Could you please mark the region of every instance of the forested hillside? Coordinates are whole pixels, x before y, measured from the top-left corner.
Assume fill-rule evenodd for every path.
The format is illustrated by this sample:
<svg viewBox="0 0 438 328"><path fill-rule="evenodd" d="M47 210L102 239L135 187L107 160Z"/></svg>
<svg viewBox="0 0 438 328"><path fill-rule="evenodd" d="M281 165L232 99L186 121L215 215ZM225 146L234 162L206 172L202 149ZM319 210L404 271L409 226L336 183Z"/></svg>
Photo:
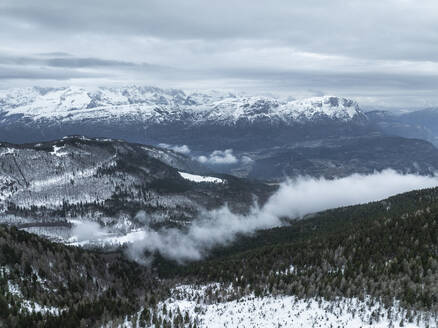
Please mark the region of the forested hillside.
<svg viewBox="0 0 438 328"><path fill-rule="evenodd" d="M260 232L252 238L242 238L230 248L216 250L215 256L208 261L196 263L177 270L173 273L186 283L205 284L216 282L233 285L227 298L235 299L252 293L256 296L281 295L291 295L307 299L318 297L333 301L340 297L365 299L369 296L375 301L379 301L388 308L397 304L406 310L406 320L413 320L417 312L433 314L436 318L438 310L438 189L429 189L399 195L380 202L331 210L317 214L315 217L293 223L289 226ZM223 294L213 294L209 296L214 301L224 297ZM171 272L171 266L162 265L164 271Z"/></svg>
<svg viewBox="0 0 438 328"><path fill-rule="evenodd" d="M0 232L0 295L1 319L4 327L56 327L101 326L105 323L118 326L123 322L131 320L141 326L169 327L194 326L203 322L183 311L174 312L163 310L163 302L173 295L173 299L185 299L185 292L175 292L179 287L188 285L203 290L197 298L199 305L225 303L247 297L266 298L278 296L290 296L303 301L330 302L335 312L340 299L356 299L373 311L369 321L376 323L384 317L400 326L410 322L436 322L438 309L438 189L427 189L395 196L383 201L325 211L284 227L259 232L251 237L241 238L228 248L216 249L207 260L180 265L158 258L150 267L130 262L120 253L99 253L52 243L33 235L11 228L1 227ZM203 288L220 283L221 288Z"/></svg>
<svg viewBox="0 0 438 328"><path fill-rule="evenodd" d="M110 254L95 253L78 248L52 243L40 237L8 227L0 226L0 323L5 327L92 327L109 319L131 313L145 303L147 304L165 295L165 284L157 280L148 268L129 261L121 254L116 253Z"/></svg>

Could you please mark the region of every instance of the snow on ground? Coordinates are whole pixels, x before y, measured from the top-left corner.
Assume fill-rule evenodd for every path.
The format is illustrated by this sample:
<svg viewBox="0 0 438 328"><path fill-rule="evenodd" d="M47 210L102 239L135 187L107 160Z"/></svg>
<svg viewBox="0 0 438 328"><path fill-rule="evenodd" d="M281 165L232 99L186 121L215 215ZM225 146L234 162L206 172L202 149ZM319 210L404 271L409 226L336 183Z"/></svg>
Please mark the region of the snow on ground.
<svg viewBox="0 0 438 328"><path fill-rule="evenodd" d="M15 149L11 148L6 148L1 150L0 151L0 157L6 155L10 154L14 154L15 153Z"/></svg>
<svg viewBox="0 0 438 328"><path fill-rule="evenodd" d="M10 294L20 297L22 297L22 294L20 289L18 285L9 280L8 281L8 290Z"/></svg>
<svg viewBox="0 0 438 328"><path fill-rule="evenodd" d="M379 311L378 303L374 307L372 312L364 303L355 299L343 300L345 306L333 306L330 302L324 301L320 303L316 300L299 300L293 296L274 297L272 296L263 298L245 297L235 301L200 306L194 301L168 299L165 303L168 310L174 311L178 308L183 312L189 312L191 317L199 316L199 327L219 328L228 327L258 327L262 328L293 327L311 328L316 327L364 327L389 327L391 322L382 311L379 316L379 322L369 322L374 311ZM403 327L425 327L426 324L409 323L405 321ZM392 320L393 327L400 327L401 318L397 317ZM432 324L428 327L436 327Z"/></svg>
<svg viewBox="0 0 438 328"><path fill-rule="evenodd" d="M60 151L66 147L62 146L64 147L60 147L55 145L53 147L53 151L49 153L52 155L59 157L63 157L68 155L68 152L62 151Z"/></svg>
<svg viewBox="0 0 438 328"><path fill-rule="evenodd" d="M187 180L199 183L203 182L216 183L224 183L224 180L219 178L207 176L203 176L191 174L179 171L178 173L179 173L181 177Z"/></svg>
<svg viewBox="0 0 438 328"><path fill-rule="evenodd" d="M12 178L8 176L0 174L0 202L3 201L12 195L14 192L13 188L7 186L11 186L13 183L14 182Z"/></svg>
<svg viewBox="0 0 438 328"><path fill-rule="evenodd" d="M437 328L437 318L432 318L423 313L416 317L410 322L406 318L406 311L395 307L391 308L390 315L380 302L373 302L369 299L361 301L356 298L341 298L333 302L317 299L299 299L294 296L276 296L260 297L248 296L232 301L209 304L199 300L198 295L203 295L208 286L194 288L190 286L179 286L173 290L172 297L158 304L158 313L165 318L162 309L166 306L166 313L189 313L192 323L196 322L196 327L221 328L231 327L260 328L296 327L305 328L326 327L371 328L404 327L408 328L421 327ZM141 312L133 316L130 322L127 318L117 327L126 328L135 327ZM185 293L185 297L179 297L175 292L177 291ZM209 287L221 288L219 284L213 284Z"/></svg>
<svg viewBox="0 0 438 328"><path fill-rule="evenodd" d="M62 185L71 183L71 180L85 179L94 176L98 170L98 166L90 168L84 169L81 171L74 172L70 171L65 173L53 176L52 177L39 180L35 180L31 181L30 188L33 192L38 192L43 190L54 185Z"/></svg>
<svg viewBox="0 0 438 328"><path fill-rule="evenodd" d="M273 327L340 327L389 327L390 321L384 315L380 318L380 322L376 322L370 323L369 319L372 315L371 310L365 310L360 314L355 315L340 307L334 307L328 302L322 302L320 306L316 300L298 300L292 296L282 296L284 297L248 298L244 298L237 301L209 305L204 307L204 312L200 314L201 327L266 327L264 328ZM194 311L197 303L184 301L178 301L176 304L185 311L189 311L193 315L197 314ZM359 312L363 305L358 300L351 300L351 306ZM406 323L404 327L418 327L416 323ZM393 323L395 327L400 326L400 321L397 317L397 322Z"/></svg>
<svg viewBox="0 0 438 328"><path fill-rule="evenodd" d="M59 315L63 310L59 308L51 306L42 305L36 302L28 300L22 300L23 295L18 285L14 283L10 280L8 280L8 292L12 295L18 298L21 302L21 306L20 311L22 312L35 313L40 313L44 314L49 313L55 315ZM6 267L0 267L0 276L4 277L5 273L9 273L11 271ZM43 286L44 281L38 276L38 282Z"/></svg>
<svg viewBox="0 0 438 328"><path fill-rule="evenodd" d="M191 93L186 94L181 90L167 90L155 88L147 88L131 86L119 88L85 88L73 87L50 89L27 88L4 90L0 90L0 100L5 116L19 115L36 120L78 121L93 119L121 119L136 120L140 119L151 122L161 122L171 120L178 120L185 116L190 117L193 122L222 122L226 124L237 123L242 117L251 121L258 118L270 118L274 121L280 120L286 122L298 120L307 120L323 115L333 119L349 120L361 113L358 104L349 99L329 96L317 97L288 101L278 99L274 97L235 95L223 92Z"/></svg>
<svg viewBox="0 0 438 328"><path fill-rule="evenodd" d="M43 305L40 304L32 301L26 300L24 300L21 305L21 307L22 311L26 311L30 313L40 313L44 314L49 313L57 316L59 315L64 311L56 307Z"/></svg>

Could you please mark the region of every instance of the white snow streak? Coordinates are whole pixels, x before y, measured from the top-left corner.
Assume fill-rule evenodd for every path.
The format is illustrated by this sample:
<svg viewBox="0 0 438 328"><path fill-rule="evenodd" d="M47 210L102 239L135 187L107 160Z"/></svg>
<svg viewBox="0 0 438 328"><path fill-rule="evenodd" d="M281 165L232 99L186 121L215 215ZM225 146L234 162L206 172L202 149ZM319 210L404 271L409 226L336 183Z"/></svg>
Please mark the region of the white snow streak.
<svg viewBox="0 0 438 328"><path fill-rule="evenodd" d="M224 183L224 180L219 178L207 176L203 176L191 174L183 172L177 172L181 175L180 176L187 180L194 182L201 183L201 182L218 183Z"/></svg>

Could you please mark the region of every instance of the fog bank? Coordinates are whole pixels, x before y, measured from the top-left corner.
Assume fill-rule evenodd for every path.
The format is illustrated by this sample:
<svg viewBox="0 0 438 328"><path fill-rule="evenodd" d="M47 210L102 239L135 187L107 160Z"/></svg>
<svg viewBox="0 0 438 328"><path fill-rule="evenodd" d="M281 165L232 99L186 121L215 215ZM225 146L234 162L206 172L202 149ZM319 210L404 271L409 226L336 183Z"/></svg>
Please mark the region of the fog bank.
<svg viewBox="0 0 438 328"><path fill-rule="evenodd" d="M356 174L343 178L332 180L302 177L284 182L277 191L261 209L254 205L248 215L238 215L233 213L225 206L219 209L203 213L191 223L186 232L176 229L163 229L155 231L148 228L142 232L143 236L129 246L129 255L138 260L143 256L144 250L151 253L158 252L166 258L175 260L181 263L203 258L213 247L230 244L238 234L249 235L260 229L266 229L280 226L284 223L279 219L283 217L296 218L312 213L336 207L358 204L381 200L390 196L412 190L438 186L438 177L430 177L411 174L402 175L392 170L387 170L371 175L364 175Z"/></svg>

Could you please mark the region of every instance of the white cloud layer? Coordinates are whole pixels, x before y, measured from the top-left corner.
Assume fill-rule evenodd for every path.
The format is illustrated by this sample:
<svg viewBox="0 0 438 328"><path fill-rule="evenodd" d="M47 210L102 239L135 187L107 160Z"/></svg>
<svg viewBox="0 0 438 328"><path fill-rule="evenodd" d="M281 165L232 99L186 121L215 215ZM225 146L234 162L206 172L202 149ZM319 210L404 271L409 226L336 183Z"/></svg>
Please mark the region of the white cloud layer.
<svg viewBox="0 0 438 328"><path fill-rule="evenodd" d="M191 150L190 149L187 145L171 145L163 143L161 143L157 145L160 146L158 147L169 149L179 153L185 154L186 155L190 154Z"/></svg>
<svg viewBox="0 0 438 328"><path fill-rule="evenodd" d="M94 240L102 236L105 232L104 230L98 223L90 221L81 221L79 222L74 222L74 224L72 230L72 234L76 239L76 240L80 242L85 241Z"/></svg>
<svg viewBox="0 0 438 328"><path fill-rule="evenodd" d="M198 161L204 164L217 165L228 165L238 163L239 161L235 155L233 154L233 150L231 149L227 149L223 151L219 150L217 150L213 151L209 156L200 156L198 157Z"/></svg>
<svg viewBox="0 0 438 328"><path fill-rule="evenodd" d="M233 213L226 207L205 213L191 224L186 232L175 229L162 229L158 231L147 229L143 232L143 238L130 245L129 252L132 257L139 259L145 250L152 253L158 252L164 257L181 262L201 259L214 247L231 243L238 234L248 235L258 230L281 226L281 217L295 218L326 209L380 200L396 194L412 190L438 186L438 177L431 177L408 174L402 175L392 170L386 170L382 172L369 175L363 175L355 174L348 177L332 180L308 178L303 177L283 183L279 189L262 208L254 206L249 215L238 215Z"/></svg>

